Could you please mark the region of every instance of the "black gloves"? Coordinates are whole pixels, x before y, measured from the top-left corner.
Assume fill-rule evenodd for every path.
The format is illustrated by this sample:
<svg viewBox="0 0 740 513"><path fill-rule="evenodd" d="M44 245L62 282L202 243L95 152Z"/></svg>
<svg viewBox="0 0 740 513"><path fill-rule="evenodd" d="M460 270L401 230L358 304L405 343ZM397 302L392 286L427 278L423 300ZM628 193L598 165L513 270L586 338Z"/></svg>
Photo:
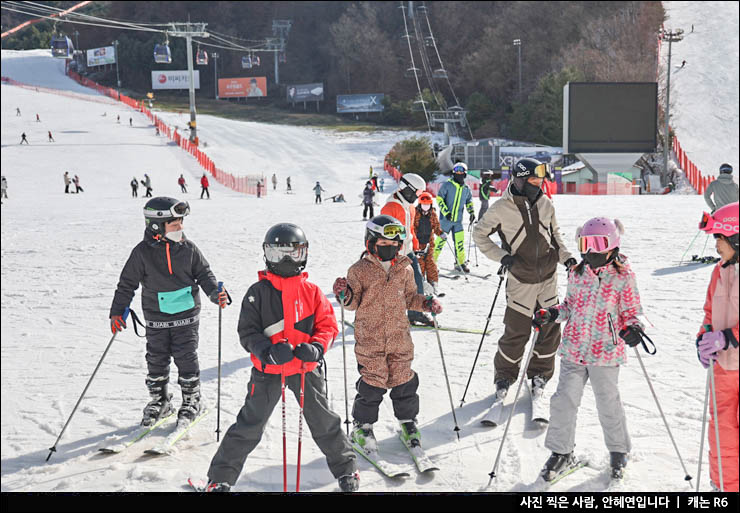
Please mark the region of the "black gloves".
<svg viewBox="0 0 740 513"><path fill-rule="evenodd" d="M311 343L302 343L296 346L295 350L293 351L293 355L297 358L305 362L316 362L320 360L324 353L323 346L318 342L313 342Z"/></svg>
<svg viewBox="0 0 740 513"><path fill-rule="evenodd" d="M643 340L642 334L642 330L639 325L632 325L623 329L619 332L619 336L622 338L629 347L634 347L640 344Z"/></svg>
<svg viewBox="0 0 740 513"><path fill-rule="evenodd" d="M577 261L576 259L571 257L572 258L567 259L565 263L564 264L568 272L569 271L570 271L573 266L577 265Z"/></svg>
<svg viewBox="0 0 740 513"><path fill-rule="evenodd" d="M449 213L444 214L444 216L447 220L451 222L452 213L451 212L447 212Z"/></svg>
<svg viewBox="0 0 740 513"><path fill-rule="evenodd" d="M516 260L516 257L512 255L505 255L501 260L501 266L504 267L509 272L511 268L514 264Z"/></svg>
<svg viewBox="0 0 740 513"><path fill-rule="evenodd" d="M550 307L546 309L541 309L537 310L534 314L533 322L536 326L540 327L545 324L553 322L558 318L559 314L558 308L554 307Z"/></svg>
<svg viewBox="0 0 740 513"><path fill-rule="evenodd" d="M282 365L291 361L294 357L293 349L286 339L273 345L270 340L266 339L260 342L253 352L262 363L270 365Z"/></svg>
<svg viewBox="0 0 740 513"><path fill-rule="evenodd" d="M470 213L470 215L469 222L472 223L475 221L475 215L474 213Z"/></svg>

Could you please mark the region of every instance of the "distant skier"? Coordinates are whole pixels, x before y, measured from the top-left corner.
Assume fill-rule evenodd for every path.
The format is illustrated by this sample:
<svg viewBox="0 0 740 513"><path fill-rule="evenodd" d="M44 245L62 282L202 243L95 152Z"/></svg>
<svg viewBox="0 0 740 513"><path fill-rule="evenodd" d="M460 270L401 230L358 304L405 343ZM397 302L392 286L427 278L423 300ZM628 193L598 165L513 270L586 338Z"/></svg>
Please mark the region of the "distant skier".
<svg viewBox="0 0 740 513"><path fill-rule="evenodd" d="M130 183L130 184L132 191L132 197L138 197L138 188L139 182L138 180L135 176Z"/></svg>
<svg viewBox="0 0 740 513"><path fill-rule="evenodd" d="M200 181L202 188L200 199L203 199L203 195L205 194L207 195L207 199L210 199L209 186L209 181L205 173L203 173L203 174Z"/></svg>
<svg viewBox="0 0 740 513"><path fill-rule="evenodd" d="M331 199L333 203L343 202L347 202L346 201L343 194L341 193L329 197L331 198L328 199Z"/></svg>
<svg viewBox="0 0 740 513"><path fill-rule="evenodd" d="M384 177L380 177L379 182L379 189L381 193L384 192L384 184L385 180Z"/></svg>
<svg viewBox="0 0 740 513"><path fill-rule="evenodd" d="M483 215L487 210L489 206L490 195L499 191L492 185L493 177L493 170L482 170L480 180L481 182L479 190L479 199L481 203L478 215L478 219L481 219Z"/></svg>
<svg viewBox="0 0 740 513"><path fill-rule="evenodd" d="M181 192L183 193L187 193L186 181L182 173L178 179L178 184L181 188Z"/></svg>
<svg viewBox="0 0 740 513"><path fill-rule="evenodd" d="M280 397L281 383L300 399L304 416L312 437L325 457L331 473L337 480L342 492L353 492L359 488L356 455L343 430L340 417L332 410L318 363L329 349L338 331L333 307L318 286L308 281L304 271L308 254L308 241L302 229L294 224L280 223L267 230L262 247L266 268L258 273L259 280L250 286L243 298L238 324L239 343L251 354L251 376L245 401L234 422L227 431L209 465L207 491L228 492L237 481L246 460L262 438L265 427Z"/></svg>
<svg viewBox="0 0 740 513"><path fill-rule="evenodd" d="M25 142L27 144L29 144L25 133L22 133L22 138L20 144L23 144Z"/></svg>
<svg viewBox="0 0 740 513"><path fill-rule="evenodd" d="M436 295L439 275L437 266L434 259L433 250L435 246L435 234L445 240L448 235L442 231L438 216L433 205L434 199L430 193L425 191L419 195L419 203L416 208L416 214L414 220L414 232L418 241L419 249L415 251L420 266L421 274L432 287Z"/></svg>
<svg viewBox="0 0 740 513"><path fill-rule="evenodd" d="M69 194L69 187L71 183L71 179L68 172L65 172L63 176L65 188L65 189L64 193Z"/></svg>
<svg viewBox="0 0 740 513"><path fill-rule="evenodd" d="M683 60L681 66L681 68L684 68L686 64L686 60Z"/></svg>
<svg viewBox="0 0 740 513"><path fill-rule="evenodd" d="M17 106L16 111L16 116L21 116L21 112L19 108Z"/></svg>
<svg viewBox="0 0 740 513"><path fill-rule="evenodd" d="M374 191L380 190L378 188L378 177L377 173L374 173L371 179L372 187Z"/></svg>
<svg viewBox="0 0 740 513"><path fill-rule="evenodd" d="M120 115L117 115L117 123L121 124L120 123Z"/></svg>
<svg viewBox="0 0 740 513"><path fill-rule="evenodd" d="M144 197L152 197L152 189L151 180L148 174L144 174L145 179L141 181L141 184L146 188L146 192Z"/></svg>
<svg viewBox="0 0 740 513"><path fill-rule="evenodd" d="M545 464L541 474L545 481L550 481L571 468L577 460L574 454L577 412L586 383L590 380L606 445L609 452L612 478L621 479L631 448L631 443L618 387L620 367L627 363L626 346L634 347L643 342L643 327L637 317L643 314L635 276L626 256L619 254L620 235L624 233L622 222L600 217L591 219L578 229L576 237L583 260L568 273L568 283L565 297L561 303L534 312L534 325L539 326L554 322L565 323L562 340L557 353L561 356L560 374L557 389L550 402L550 418L544 446L553 452Z"/></svg>
<svg viewBox="0 0 740 513"><path fill-rule="evenodd" d="M713 213L718 209L730 203L738 202L739 198L738 185L734 182L732 177L733 169L730 164L724 163L719 168L720 174L716 179L709 183L704 193L704 197L705 201Z"/></svg>
<svg viewBox="0 0 740 513"><path fill-rule="evenodd" d="M0 197L7 199L8 199L7 191L8 187L7 181L5 176L0 177Z"/></svg>
<svg viewBox="0 0 740 513"><path fill-rule="evenodd" d="M182 403L177 414L178 423L188 423L197 418L201 410L200 368L197 354L199 318L201 308L199 286L213 303L224 309L227 304L228 296L226 290L218 291L217 281L208 263L196 245L183 235L183 220L191 212L188 203L167 197L156 197L148 201L144 207L145 227L144 239L134 247L121 273L109 313L112 334L127 328L122 314L130 304L136 290L141 283L142 310L146 324L146 351L147 373L145 381L151 399L144 409L141 426L151 426L162 418L173 413L172 394L168 392L170 363L173 358L179 374L178 380L182 393Z"/></svg>
<svg viewBox="0 0 740 513"><path fill-rule="evenodd" d="M401 252L404 239L408 236L402 223L389 215L379 215L368 221L365 228L364 251L359 260L348 269L346 277L338 277L333 284L333 291L338 302L343 300L346 310L355 311L355 351L360 377L355 386L357 392L352 409L353 422L352 439L361 448L378 448L372 425L378 421L380 403L389 389L394 413L401 427L401 438L410 447L421 447L421 436L416 423L419 410L419 377L411 367L414 356L414 346L405 310L434 312L435 316L443 311L439 300L418 293L409 258Z"/></svg>
<svg viewBox="0 0 740 513"><path fill-rule="evenodd" d="M130 127L132 127L132 120L131 116L129 120L130 124Z"/></svg>
<svg viewBox="0 0 740 513"><path fill-rule="evenodd" d="M440 212L440 222L443 232L452 234L452 241L456 255L455 269L465 273L470 272L466 262L465 245L465 231L463 227L463 211L467 210L471 224L475 221L475 217L471 191L465 183L465 179L467 175L467 165L459 161L452 169L452 177L441 186L436 199ZM435 262L446 245L446 239L439 239L434 249Z"/></svg>
<svg viewBox="0 0 740 513"><path fill-rule="evenodd" d="M739 204L735 202L718 209L714 215L703 214L700 229L714 236L720 260L716 265L712 273L704 305L704 318L696 339L697 355L703 367L708 369L711 363L714 378L712 394L716 397L716 409L709 407L711 414L708 435L710 476L713 490L717 491L723 488L725 492L738 492L738 376L739 358L738 341L740 337L738 319L738 263L740 247L740 238L738 231ZM715 440L717 431L719 435L719 441Z"/></svg>
<svg viewBox="0 0 740 513"><path fill-rule="evenodd" d="M276 190L278 180L277 179L276 174L273 174L272 177L273 190Z"/></svg>
<svg viewBox="0 0 740 513"><path fill-rule="evenodd" d="M321 186L319 182L320 181L317 181L315 186L313 189L315 193L315 204L317 203L321 203L322 201L321 196L321 192L326 192Z"/></svg>
<svg viewBox="0 0 740 513"><path fill-rule="evenodd" d="M79 175L74 175L74 177L72 180L74 184L76 189L75 192L76 193L84 192L84 190L80 185L80 180L78 176Z"/></svg>
<svg viewBox="0 0 740 513"><path fill-rule="evenodd" d="M257 198L261 198L262 190L263 186L261 180L258 180L257 183L256 188L257 186Z"/></svg>
<svg viewBox="0 0 740 513"><path fill-rule="evenodd" d="M48 131L48 142L55 142L55 141L52 135L51 131Z"/></svg>
<svg viewBox="0 0 740 513"><path fill-rule="evenodd" d="M287 191L285 192L292 192L291 182L291 178L289 177L287 177L286 181L287 187Z"/></svg>
<svg viewBox="0 0 740 513"><path fill-rule="evenodd" d="M156 136L160 136L160 131L158 126L156 127L155 128L155 134Z"/></svg>
<svg viewBox="0 0 740 513"><path fill-rule="evenodd" d="M39 114L36 114L36 122L41 122Z"/></svg>
<svg viewBox="0 0 740 513"><path fill-rule="evenodd" d="M368 210L369 212L369 217L371 220L374 216L374 210L373 205L375 193L372 187L372 182L367 180L365 188L363 191L363 199L362 203L364 207L363 210L363 220L368 220Z"/></svg>

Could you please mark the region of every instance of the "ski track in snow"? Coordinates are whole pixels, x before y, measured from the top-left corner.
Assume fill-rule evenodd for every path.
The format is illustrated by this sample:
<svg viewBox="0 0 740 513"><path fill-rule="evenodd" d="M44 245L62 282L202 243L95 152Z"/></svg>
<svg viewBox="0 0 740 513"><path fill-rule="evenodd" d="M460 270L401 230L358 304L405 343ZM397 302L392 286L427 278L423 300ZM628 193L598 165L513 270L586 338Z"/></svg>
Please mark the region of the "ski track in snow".
<svg viewBox="0 0 740 513"><path fill-rule="evenodd" d="M358 194L363 187L370 165L382 175L382 158L391 146L411 132L348 133L198 117L200 134L208 153L220 167L235 174L264 173L269 180L266 199L233 193L211 180L211 201L198 199L201 170L192 157L158 137L144 116L127 108L2 85L2 168L10 186L2 207L2 458L2 491L185 491L187 478L203 479L215 450L218 311L203 296L199 350L203 396L212 411L168 456L145 457L142 451L162 441L169 429L161 428L119 455L102 455L96 449L125 437L136 428L146 401L144 343L130 328L118 336L49 463L44 461L109 341L108 311L122 265L143 234L142 197L130 198L130 178L151 175L155 193L190 200L193 213L185 220L185 232L203 251L217 277L225 282L235 304L223 311L221 407L220 429L222 438L242 406L252 365L235 332L241 299L262 267L261 244L265 231L275 222L293 222L303 227L310 239L309 274L341 313L330 286L361 255L364 231ZM622 250L630 257L658 353L643 358L690 474L696 474L705 374L695 357L694 336L699 327L711 266L674 267L693 235L704 204L699 196L621 197L556 196L557 214L566 243L573 251L575 228L595 214L621 218L626 227ZM362 492L520 491L529 489L550 452L543 445L546 430L530 425L529 391L523 385L503 450L496 480L486 487L505 426L484 429L478 423L493 399L493 358L501 332L505 298L498 299L464 406L458 408L481 335L440 332L460 434L457 440L434 331L414 330L415 356L413 367L420 376L420 424L424 449L441 471L397 480L386 479L358 455ZM688 486L638 363L631 352L622 371L620 389L634 446L624 488L636 491L686 491ZM235 491L282 492L282 445L280 403L268 422L262 441L248 459ZM441 323L482 329L498 280L445 282ZM45 51L4 52L2 72L24 82L43 76L44 86L80 92ZM579 411L576 451L605 466L608 458L589 385ZM304 423L301 490L337 491L337 485ZM399 427L386 395L375 430L381 450L391 463L414 466L398 437ZM327 356L331 407L345 420L341 330ZM298 406L292 394L287 394L288 489L295 490ZM552 491L598 491L609 481L593 469L583 469L559 482ZM357 377L353 329L345 328L350 410ZM325 197L342 192L349 203L315 205L312 187L317 179L327 191ZM65 169L80 176L85 193L64 195L62 176ZM499 266L480 255L474 272L495 272ZM160 113L170 123L182 127L187 119L175 113ZM386 192L377 198L381 206L395 185L386 174ZM190 192L182 196L176 181L183 172ZM285 195L285 177L291 175L295 195ZM452 256L444 251L439 266L451 268ZM31 146L17 145L22 131L28 134ZM565 292L565 272L559 268L560 296ZM559 361L546 395L556 389ZM35 59L31 74L21 63L29 56ZM273 191L269 179L273 172L278 176L278 191ZM58 143L46 143L46 130L52 130ZM702 481L708 490L706 456ZM694 244L696 254L704 243L700 236ZM176 406L180 403L178 386L173 386ZM131 305L140 313L138 294ZM714 253L710 240L705 254Z"/></svg>

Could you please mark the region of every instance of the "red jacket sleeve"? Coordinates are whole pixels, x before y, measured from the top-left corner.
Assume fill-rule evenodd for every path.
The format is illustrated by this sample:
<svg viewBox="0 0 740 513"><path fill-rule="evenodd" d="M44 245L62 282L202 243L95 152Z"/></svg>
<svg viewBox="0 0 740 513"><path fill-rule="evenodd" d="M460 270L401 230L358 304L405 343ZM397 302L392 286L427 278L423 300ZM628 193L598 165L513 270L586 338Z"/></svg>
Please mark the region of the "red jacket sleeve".
<svg viewBox="0 0 740 513"><path fill-rule="evenodd" d="M324 352L328 351L338 333L337 323L333 307L319 287L315 287L315 318L313 335L311 337L311 342L320 342L324 348Z"/></svg>

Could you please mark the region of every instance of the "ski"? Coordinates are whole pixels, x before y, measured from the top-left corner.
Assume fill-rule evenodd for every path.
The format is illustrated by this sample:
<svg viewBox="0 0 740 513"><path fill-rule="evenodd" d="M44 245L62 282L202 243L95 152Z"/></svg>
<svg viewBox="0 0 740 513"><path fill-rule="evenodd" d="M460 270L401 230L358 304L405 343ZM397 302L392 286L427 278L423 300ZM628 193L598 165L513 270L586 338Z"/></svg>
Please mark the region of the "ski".
<svg viewBox="0 0 740 513"><path fill-rule="evenodd" d="M491 277L493 273L482 274L472 273L473 272L466 273L459 271L444 269L444 271L450 275L446 275L441 273L439 275L444 277L448 277L451 279L457 279L454 277L466 276L470 276L486 280Z"/></svg>
<svg viewBox="0 0 740 513"><path fill-rule="evenodd" d="M361 455L384 475L390 478L410 477L410 474L404 466L392 464L384 460L377 449L365 449L356 444L356 442L352 441L352 448Z"/></svg>
<svg viewBox="0 0 740 513"><path fill-rule="evenodd" d="M154 424L150 426L137 428L135 432L130 435L122 441L116 444L102 447L97 450L105 454L116 454L125 450L135 443L141 440L148 435L158 427L163 424L174 416L175 412L174 410L172 413L162 418Z"/></svg>
<svg viewBox="0 0 740 513"><path fill-rule="evenodd" d="M495 427L502 424L505 420L504 413L504 399L495 398L493 403L489 410L485 416L480 422L484 426L491 427Z"/></svg>
<svg viewBox="0 0 740 513"><path fill-rule="evenodd" d="M532 422L536 423L542 426L546 426L549 422L549 409L547 404L543 397L543 389L540 388L536 389L532 389L530 385L531 404L532 408L532 414L531 418Z"/></svg>
<svg viewBox="0 0 740 513"><path fill-rule="evenodd" d="M174 430L159 444L151 448L144 451L145 454L152 455L163 455L168 453L173 448L174 444L182 438L194 426L207 415L209 409L205 408L200 413L193 421L186 423L178 422L176 425Z"/></svg>
<svg viewBox="0 0 740 513"><path fill-rule="evenodd" d="M461 275L448 275L440 273L439 276L443 278L454 280L460 279Z"/></svg>
<svg viewBox="0 0 740 513"><path fill-rule="evenodd" d="M431 460L420 446L412 447L407 440L405 440L401 432L400 439L410 454L419 472L423 473L441 470L431 461Z"/></svg>
<svg viewBox="0 0 740 513"><path fill-rule="evenodd" d="M562 471L549 481L545 480L542 475L538 476L537 480L540 485L541 489L540 491L545 492L556 483L580 469L588 465L588 460L582 459L578 459L575 464L570 466Z"/></svg>
<svg viewBox="0 0 740 513"><path fill-rule="evenodd" d="M195 483L190 479L192 478L188 478L187 482L193 491L201 493L206 491L207 487L207 483L205 481L201 480L200 480L196 483Z"/></svg>

